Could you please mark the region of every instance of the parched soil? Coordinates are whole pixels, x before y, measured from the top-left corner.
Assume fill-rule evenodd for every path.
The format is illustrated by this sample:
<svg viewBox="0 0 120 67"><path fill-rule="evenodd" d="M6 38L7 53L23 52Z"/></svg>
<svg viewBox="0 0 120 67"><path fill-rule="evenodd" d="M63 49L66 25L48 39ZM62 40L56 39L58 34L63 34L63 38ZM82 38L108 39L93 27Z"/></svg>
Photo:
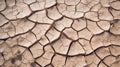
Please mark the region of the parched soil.
<svg viewBox="0 0 120 67"><path fill-rule="evenodd" d="M120 0L0 0L0 67L120 67Z"/></svg>

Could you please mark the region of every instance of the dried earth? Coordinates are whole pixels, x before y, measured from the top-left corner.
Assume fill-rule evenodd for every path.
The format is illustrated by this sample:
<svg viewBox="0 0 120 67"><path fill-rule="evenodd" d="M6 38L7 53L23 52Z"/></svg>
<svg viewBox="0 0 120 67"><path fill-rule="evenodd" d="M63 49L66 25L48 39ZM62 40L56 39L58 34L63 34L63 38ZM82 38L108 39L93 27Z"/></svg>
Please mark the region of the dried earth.
<svg viewBox="0 0 120 67"><path fill-rule="evenodd" d="M120 67L120 0L0 0L0 67Z"/></svg>

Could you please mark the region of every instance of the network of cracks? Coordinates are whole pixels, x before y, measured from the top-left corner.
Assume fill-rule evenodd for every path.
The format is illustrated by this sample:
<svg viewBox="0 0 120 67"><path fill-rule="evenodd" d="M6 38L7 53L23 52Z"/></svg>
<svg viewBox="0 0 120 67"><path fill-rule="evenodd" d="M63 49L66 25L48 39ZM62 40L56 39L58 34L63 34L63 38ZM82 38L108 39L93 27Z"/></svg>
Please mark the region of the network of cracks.
<svg viewBox="0 0 120 67"><path fill-rule="evenodd" d="M120 1L118 0L0 0L0 67L120 67Z"/></svg>

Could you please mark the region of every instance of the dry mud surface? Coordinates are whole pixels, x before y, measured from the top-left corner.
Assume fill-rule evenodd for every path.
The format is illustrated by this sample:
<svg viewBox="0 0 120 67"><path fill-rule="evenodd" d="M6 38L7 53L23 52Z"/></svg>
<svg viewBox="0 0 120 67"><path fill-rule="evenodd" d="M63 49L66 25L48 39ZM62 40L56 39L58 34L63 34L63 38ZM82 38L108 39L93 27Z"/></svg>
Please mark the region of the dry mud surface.
<svg viewBox="0 0 120 67"><path fill-rule="evenodd" d="M0 0L0 67L120 67L120 0Z"/></svg>

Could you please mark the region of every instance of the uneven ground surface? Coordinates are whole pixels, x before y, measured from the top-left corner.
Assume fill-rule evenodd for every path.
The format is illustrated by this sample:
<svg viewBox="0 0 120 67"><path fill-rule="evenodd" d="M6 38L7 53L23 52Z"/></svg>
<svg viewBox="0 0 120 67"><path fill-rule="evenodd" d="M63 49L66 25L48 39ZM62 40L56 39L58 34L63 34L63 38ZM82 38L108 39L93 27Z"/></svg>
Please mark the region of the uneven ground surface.
<svg viewBox="0 0 120 67"><path fill-rule="evenodd" d="M0 67L120 67L120 1L118 0L0 0Z"/></svg>

